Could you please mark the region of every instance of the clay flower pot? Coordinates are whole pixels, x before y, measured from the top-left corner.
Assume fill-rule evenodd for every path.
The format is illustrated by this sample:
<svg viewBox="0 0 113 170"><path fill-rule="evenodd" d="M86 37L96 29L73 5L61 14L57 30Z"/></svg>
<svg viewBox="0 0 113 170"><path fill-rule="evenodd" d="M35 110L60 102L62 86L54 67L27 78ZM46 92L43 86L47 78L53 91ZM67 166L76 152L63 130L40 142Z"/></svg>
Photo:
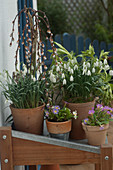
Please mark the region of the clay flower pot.
<svg viewBox="0 0 113 170"><path fill-rule="evenodd" d="M61 139L68 140L69 136L69 132L71 131L72 120L70 120L63 122L51 122L47 120L46 121L47 129L50 134L50 136L56 138Z"/></svg>
<svg viewBox="0 0 113 170"><path fill-rule="evenodd" d="M44 105L34 108L26 109L22 109L14 108L11 104L10 107L12 114L14 123L16 130L25 132L30 133L41 135L43 132L43 126L44 114L44 110L45 104L42 104Z"/></svg>
<svg viewBox="0 0 113 170"><path fill-rule="evenodd" d="M70 133L70 138L73 139L85 139L86 137L85 133L82 127L82 123L81 125L83 119L85 119L88 115L89 110L91 110L95 103L95 100L91 101L93 102L81 103L68 103L63 101L63 103L66 103L66 107L68 107L72 112L76 110L77 112L78 118L76 119L73 118L72 121L72 129Z"/></svg>
<svg viewBox="0 0 113 170"><path fill-rule="evenodd" d="M104 127L97 126L93 126L85 125L83 122L82 124L83 128L86 134L86 136L88 140L88 144L97 146L103 144L105 144L107 129L109 128L109 124L106 124L102 126Z"/></svg>

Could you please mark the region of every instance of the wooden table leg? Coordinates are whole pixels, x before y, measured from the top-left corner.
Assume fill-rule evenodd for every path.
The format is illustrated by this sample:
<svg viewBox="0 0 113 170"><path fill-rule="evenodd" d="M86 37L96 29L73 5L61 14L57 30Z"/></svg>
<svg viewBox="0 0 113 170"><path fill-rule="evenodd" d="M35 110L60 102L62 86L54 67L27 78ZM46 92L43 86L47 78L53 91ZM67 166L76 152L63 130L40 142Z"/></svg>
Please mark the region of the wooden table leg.
<svg viewBox="0 0 113 170"><path fill-rule="evenodd" d="M99 164L95 164L95 170L101 170L101 165Z"/></svg>
<svg viewBox="0 0 113 170"><path fill-rule="evenodd" d="M1 169L4 170L14 170L13 161L12 145L12 144L11 128L10 127L0 127L0 146L1 162Z"/></svg>
<svg viewBox="0 0 113 170"><path fill-rule="evenodd" d="M105 144L101 146L101 169L104 170L112 170L112 145L110 144Z"/></svg>

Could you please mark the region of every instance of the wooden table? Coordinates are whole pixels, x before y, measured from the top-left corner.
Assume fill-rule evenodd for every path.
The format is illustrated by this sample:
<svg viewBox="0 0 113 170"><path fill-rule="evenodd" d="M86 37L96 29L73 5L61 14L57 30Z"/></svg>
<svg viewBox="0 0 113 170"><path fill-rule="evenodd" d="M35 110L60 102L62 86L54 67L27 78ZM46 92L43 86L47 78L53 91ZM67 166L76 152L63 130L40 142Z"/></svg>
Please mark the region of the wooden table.
<svg viewBox="0 0 113 170"><path fill-rule="evenodd" d="M27 133L20 132L12 130L11 127L0 127L0 148L1 162L1 166L2 170L14 170L14 166L19 165L42 165L63 164L76 164L91 163L95 164L95 170L112 170L112 145L108 144L103 145L100 147L93 146L89 145L86 143L80 143L69 141L65 141L47 137L43 136L35 135Z"/></svg>

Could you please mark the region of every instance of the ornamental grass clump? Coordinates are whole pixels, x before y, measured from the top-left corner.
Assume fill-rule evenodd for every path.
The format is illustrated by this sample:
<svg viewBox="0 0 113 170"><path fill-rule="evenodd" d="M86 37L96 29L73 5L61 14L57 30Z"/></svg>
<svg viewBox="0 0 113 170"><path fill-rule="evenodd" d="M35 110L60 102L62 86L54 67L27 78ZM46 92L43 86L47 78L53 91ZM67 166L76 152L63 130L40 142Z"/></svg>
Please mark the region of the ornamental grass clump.
<svg viewBox="0 0 113 170"><path fill-rule="evenodd" d="M73 118L76 119L77 119L77 111L74 111L73 114L72 114L70 109L64 106L65 107L61 108L57 105L55 106L50 105L52 106L49 105L48 108L48 110L45 110L45 112L47 120L51 121L52 122L62 122L67 121Z"/></svg>
<svg viewBox="0 0 113 170"><path fill-rule="evenodd" d="M83 120L83 122L85 125L94 126L100 126L100 129L104 128L103 127L103 125L107 124L111 121L113 121L113 108L112 108L108 106L104 106L100 104L97 104L95 108L92 108L92 110L89 110L88 117Z"/></svg>
<svg viewBox="0 0 113 170"><path fill-rule="evenodd" d="M52 56L53 60L50 71L49 70L50 75L50 79L53 85L59 87L60 91L62 88L63 96L64 100L69 102L76 103L82 103L94 100L95 97L97 96L101 98L102 102L106 104L107 103L108 105L113 98L112 94L112 90L110 82L111 78L113 75L113 71L108 64L107 60L109 52L104 52L104 50L101 51L99 58L95 56L95 52L93 46L90 45L88 50L84 51L79 55L75 56L74 52L69 52L61 45L57 43L54 43L60 48L57 48L57 57L54 59ZM52 50L49 51L52 52Z"/></svg>
<svg viewBox="0 0 113 170"><path fill-rule="evenodd" d="M3 89L3 93L7 100L9 100L13 106L13 107L18 108L32 108L37 107L43 104L48 94L48 90L47 85L48 87L47 72L47 67L45 64L46 57L44 54L44 50L45 46L41 38L43 34L47 40L48 42L49 40L53 50L53 55L55 58L56 54L56 50L54 46L52 35L53 36L51 32L48 19L45 13L45 12L39 10L37 11L31 8L27 8L26 6L17 14L12 22L12 31L10 36L11 38L10 46L12 46L13 42L15 41L14 36L14 35L16 20L18 20L18 33L17 46L15 54L15 71L13 72L13 76L12 76L7 72L9 71L4 71L4 73L1 73L2 79L0 79L0 85ZM24 55L24 61L19 63L20 59L19 52L20 49L24 50L25 57ZM21 15L24 14L25 18L25 24L21 31ZM44 32L40 26L40 22L41 24L43 23L46 28L46 32ZM3 81L4 74L5 74L5 81Z"/></svg>

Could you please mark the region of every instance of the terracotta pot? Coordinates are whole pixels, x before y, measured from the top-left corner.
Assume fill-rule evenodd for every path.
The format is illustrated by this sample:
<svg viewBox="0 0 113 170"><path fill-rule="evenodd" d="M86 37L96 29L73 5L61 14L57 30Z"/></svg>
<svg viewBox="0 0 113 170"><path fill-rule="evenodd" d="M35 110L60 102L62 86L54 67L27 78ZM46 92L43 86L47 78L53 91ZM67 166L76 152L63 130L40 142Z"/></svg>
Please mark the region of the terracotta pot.
<svg viewBox="0 0 113 170"><path fill-rule="evenodd" d="M40 169L41 170L60 170L60 168L58 164L54 164L56 165L42 165Z"/></svg>
<svg viewBox="0 0 113 170"><path fill-rule="evenodd" d="M103 127L105 128L102 129L98 126L93 126L85 125L83 122L82 124L83 128L86 134L86 136L88 140L88 144L97 146L100 145L105 144L107 129L109 128L109 124L105 124Z"/></svg>
<svg viewBox="0 0 113 170"><path fill-rule="evenodd" d="M58 134L63 134L71 131L71 125L72 121L70 120L63 122L51 122L47 120L46 121L47 128L49 133Z"/></svg>
<svg viewBox="0 0 113 170"><path fill-rule="evenodd" d="M86 118L88 115L88 111L92 109L93 106L94 108L95 101L94 99L94 101L85 103L67 103L66 101L66 107L68 107L72 112L76 110L78 115L78 118L76 119L73 118L72 121L72 129L70 133L70 138L73 139L85 139L86 137L85 133L82 127L82 120ZM63 102L64 104L64 101Z"/></svg>
<svg viewBox="0 0 113 170"><path fill-rule="evenodd" d="M41 135L43 132L43 124L44 114L44 110L45 104L36 108L24 109L22 109L14 108L11 104L10 107L12 114L14 123L16 130L25 132L30 133Z"/></svg>

